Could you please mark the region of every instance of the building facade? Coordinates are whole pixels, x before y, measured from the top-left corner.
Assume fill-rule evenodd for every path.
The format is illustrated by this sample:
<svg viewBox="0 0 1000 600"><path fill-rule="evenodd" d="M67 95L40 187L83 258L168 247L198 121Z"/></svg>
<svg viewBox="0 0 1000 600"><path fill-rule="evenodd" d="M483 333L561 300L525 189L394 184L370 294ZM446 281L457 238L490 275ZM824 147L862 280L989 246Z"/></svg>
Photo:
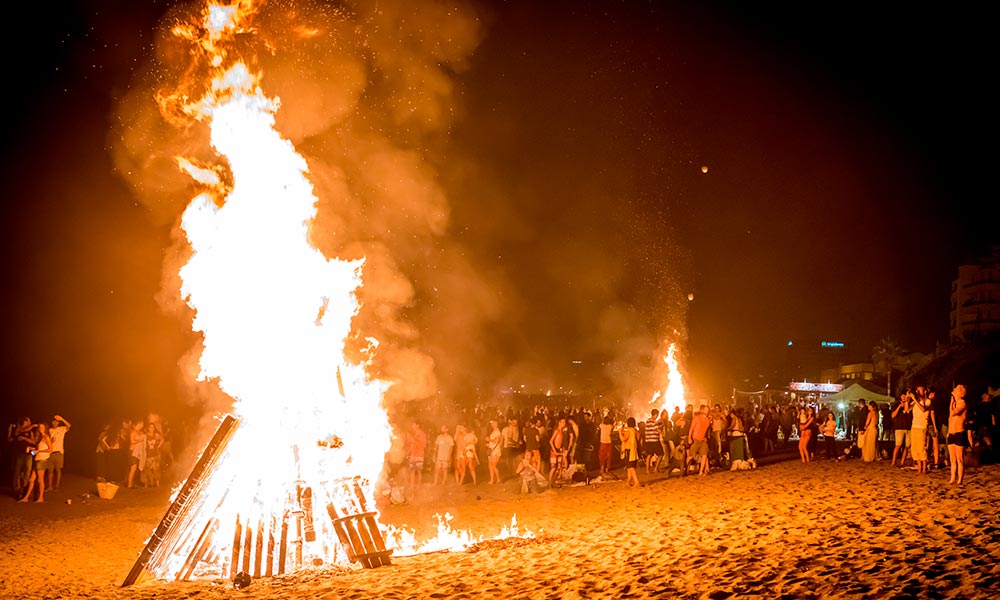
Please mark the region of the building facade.
<svg viewBox="0 0 1000 600"><path fill-rule="evenodd" d="M1000 331L1000 245L994 245L989 255L973 264L961 265L958 270L958 277L952 283L950 309L950 328L949 337L952 342L957 342L975 339L987 334Z"/></svg>

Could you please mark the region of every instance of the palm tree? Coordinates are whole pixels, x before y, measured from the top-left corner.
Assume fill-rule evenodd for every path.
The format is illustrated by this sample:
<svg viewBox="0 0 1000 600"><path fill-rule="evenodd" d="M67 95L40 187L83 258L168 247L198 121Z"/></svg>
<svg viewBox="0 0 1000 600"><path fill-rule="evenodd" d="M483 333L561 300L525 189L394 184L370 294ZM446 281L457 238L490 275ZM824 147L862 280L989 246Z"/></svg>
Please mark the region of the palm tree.
<svg viewBox="0 0 1000 600"><path fill-rule="evenodd" d="M890 338L887 337L882 339L877 346L873 348L873 352L872 359L877 371L886 373L887 377L887 395L892 396L891 380L892 370L900 361L906 351Z"/></svg>

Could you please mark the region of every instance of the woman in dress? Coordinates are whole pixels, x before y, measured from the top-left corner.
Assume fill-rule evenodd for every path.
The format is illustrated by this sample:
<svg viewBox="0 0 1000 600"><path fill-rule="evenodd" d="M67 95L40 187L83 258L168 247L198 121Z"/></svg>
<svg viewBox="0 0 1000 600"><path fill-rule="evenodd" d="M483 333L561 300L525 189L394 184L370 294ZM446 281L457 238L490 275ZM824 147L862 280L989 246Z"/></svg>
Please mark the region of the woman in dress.
<svg viewBox="0 0 1000 600"><path fill-rule="evenodd" d="M815 419L813 412L810 407L802 407L799 411L799 429L800 437L798 446L801 462L806 463L810 461L809 446L813 431L813 426Z"/></svg>
<svg viewBox="0 0 1000 600"><path fill-rule="evenodd" d="M36 482L38 486L38 497L35 502L40 503L44 501L45 481L45 477L48 466L48 460L52 451L52 441L49 435L47 426L43 423L39 423L36 427L37 440L35 444L34 461L26 492L19 502L28 502L31 496Z"/></svg>
<svg viewBox="0 0 1000 600"><path fill-rule="evenodd" d="M868 410L863 428L859 433L859 440L861 445L862 459L865 462L872 462L876 460L876 448L878 432L878 409L875 401L869 401Z"/></svg>

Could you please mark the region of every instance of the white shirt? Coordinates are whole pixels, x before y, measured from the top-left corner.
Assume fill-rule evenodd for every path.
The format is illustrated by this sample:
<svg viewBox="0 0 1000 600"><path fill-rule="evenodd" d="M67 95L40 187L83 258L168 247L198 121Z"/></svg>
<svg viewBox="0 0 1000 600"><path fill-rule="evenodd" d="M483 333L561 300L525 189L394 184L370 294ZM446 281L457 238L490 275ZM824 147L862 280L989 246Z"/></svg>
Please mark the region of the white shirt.
<svg viewBox="0 0 1000 600"><path fill-rule="evenodd" d="M50 427L49 434L52 440L52 452L57 452L64 453L64 439L69 427L63 425L63 426Z"/></svg>
<svg viewBox="0 0 1000 600"><path fill-rule="evenodd" d="M912 418L911 429L927 429L928 425L928 409L921 410L921 408L915 407L912 411Z"/></svg>

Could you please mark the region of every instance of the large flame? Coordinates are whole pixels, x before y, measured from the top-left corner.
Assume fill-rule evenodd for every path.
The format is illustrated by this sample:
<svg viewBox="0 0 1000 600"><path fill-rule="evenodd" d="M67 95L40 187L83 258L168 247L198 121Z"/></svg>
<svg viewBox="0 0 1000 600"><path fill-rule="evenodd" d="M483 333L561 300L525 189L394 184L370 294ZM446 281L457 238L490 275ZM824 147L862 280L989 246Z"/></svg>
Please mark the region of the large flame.
<svg viewBox="0 0 1000 600"><path fill-rule="evenodd" d="M349 492L359 489L362 497L350 499L366 508L390 445L390 427L380 400L388 384L367 377L364 365L350 364L344 358L344 346L359 306L355 293L361 283L362 261L329 260L309 243L308 228L316 213L317 198L307 177L307 163L274 128L279 100L265 96L256 77L244 62L229 55L227 41L245 28L245 20L254 15L252 2L228 6L208 5L200 26L176 26L174 33L194 40L199 62L213 73L205 95L190 102L178 95L163 97L164 110L174 108L209 125L211 146L224 158L232 183L225 188L220 165L201 165L186 156L178 159L179 166L206 189L185 210L181 223L193 253L180 272L183 297L195 312L193 328L203 334L199 379L213 379L234 401L233 411L240 422L198 500L217 525L208 567L222 572L239 529L270 530L291 511L301 513L304 505L325 507L346 491L341 483L350 481ZM308 535L299 540L303 563L345 562L332 527L309 514ZM184 548L154 567L155 574L172 578L190 553Z"/></svg>
<svg viewBox="0 0 1000 600"><path fill-rule="evenodd" d="M391 431L382 402L388 383L367 376L365 365L348 363L343 352L359 307L356 292L361 284L363 261L330 260L309 243L309 225L316 215L316 199L305 159L274 128L280 100L263 94L258 75L239 58L234 38L250 32L257 3L247 0L227 5L209 4L198 23L175 25L173 33L191 42L193 62L176 91L159 98L165 117L193 120L208 124L211 144L222 160L205 165L190 157L178 157L178 166L204 189L185 210L181 224L193 252L180 271L182 297L195 312L193 328L204 336L198 379L215 381L234 401L232 410L239 422L184 515L178 532L146 566L158 578L219 577L243 568L252 552L260 569L262 538L272 545L277 531L296 548L292 567L349 562L335 518L346 513L375 514L373 492L391 442ZM440 524L438 540L418 545L405 528L392 528L385 544L400 553L463 548L477 538L450 530L450 516ZM499 536L520 535L515 522ZM370 340L369 358L378 343Z"/></svg>
<svg viewBox="0 0 1000 600"><path fill-rule="evenodd" d="M685 409L685 390L676 355L677 348L675 343L670 343L663 360L667 368L666 383L664 389L655 391L650 402L663 413L669 414L676 408Z"/></svg>

